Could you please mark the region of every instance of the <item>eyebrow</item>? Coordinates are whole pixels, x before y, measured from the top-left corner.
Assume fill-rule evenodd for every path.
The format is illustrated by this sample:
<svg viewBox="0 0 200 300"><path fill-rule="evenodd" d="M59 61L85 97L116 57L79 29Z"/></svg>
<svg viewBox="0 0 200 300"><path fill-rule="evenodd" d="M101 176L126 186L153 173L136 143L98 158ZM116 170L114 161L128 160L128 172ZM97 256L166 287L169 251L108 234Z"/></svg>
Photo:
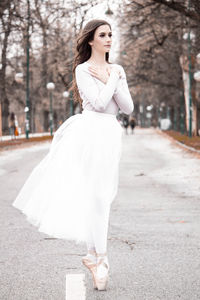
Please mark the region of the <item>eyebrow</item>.
<svg viewBox="0 0 200 300"><path fill-rule="evenodd" d="M107 33L105 32L101 32L98 34ZM112 31L109 31L109 33L112 33Z"/></svg>

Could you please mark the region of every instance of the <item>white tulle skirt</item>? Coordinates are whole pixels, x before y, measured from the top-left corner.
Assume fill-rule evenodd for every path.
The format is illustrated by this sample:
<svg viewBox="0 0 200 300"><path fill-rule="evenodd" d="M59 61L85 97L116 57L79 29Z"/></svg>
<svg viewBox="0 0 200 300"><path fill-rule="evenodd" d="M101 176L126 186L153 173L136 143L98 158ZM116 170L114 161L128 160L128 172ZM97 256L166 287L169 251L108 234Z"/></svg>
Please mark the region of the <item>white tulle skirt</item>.
<svg viewBox="0 0 200 300"><path fill-rule="evenodd" d="M45 157L33 170L12 205L22 211L26 216L28 221L32 224L38 227L39 231L47 234L53 237L72 240L76 241L77 243L86 242L88 231L96 215L100 211L108 210L117 193L119 172L119 162L121 154L121 140L122 128L115 115L85 110L80 114L76 114L65 121L55 132L49 152Z"/></svg>

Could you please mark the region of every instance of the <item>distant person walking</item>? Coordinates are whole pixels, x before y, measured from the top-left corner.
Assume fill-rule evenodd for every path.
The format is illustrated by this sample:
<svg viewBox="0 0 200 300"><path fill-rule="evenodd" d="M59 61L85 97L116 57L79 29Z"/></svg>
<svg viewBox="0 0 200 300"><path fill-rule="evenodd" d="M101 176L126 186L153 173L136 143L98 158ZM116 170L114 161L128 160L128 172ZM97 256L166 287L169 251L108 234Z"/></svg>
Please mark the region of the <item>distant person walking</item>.
<svg viewBox="0 0 200 300"><path fill-rule="evenodd" d="M87 248L88 254L82 258L82 262L92 273L94 288L105 291L108 279L109 264L107 254L107 236L109 220L110 206L116 195L118 187L119 163L121 152L121 142L122 128L116 117L119 109L126 114L131 114L134 107L128 87L124 70L122 66L109 63L109 55L112 39L111 25L105 20L91 20L83 29L77 41L77 52L74 59L73 72L73 84L74 98L81 104L83 111L67 119L56 131L49 152L33 171L17 197L13 205L22 211L31 223L39 227L39 231L43 232L53 237L85 243Z"/></svg>
<svg viewBox="0 0 200 300"><path fill-rule="evenodd" d="M129 121L127 116L126 115L123 119L123 125L125 129L126 134L128 134L128 131Z"/></svg>
<svg viewBox="0 0 200 300"><path fill-rule="evenodd" d="M134 117L131 117L129 120L129 124L131 128L132 131L132 135L134 133L134 129L136 125L136 122Z"/></svg>
<svg viewBox="0 0 200 300"><path fill-rule="evenodd" d="M10 114L9 123L9 130L11 138L11 139L15 139L16 136L15 135L16 126L15 125L15 114L13 112Z"/></svg>

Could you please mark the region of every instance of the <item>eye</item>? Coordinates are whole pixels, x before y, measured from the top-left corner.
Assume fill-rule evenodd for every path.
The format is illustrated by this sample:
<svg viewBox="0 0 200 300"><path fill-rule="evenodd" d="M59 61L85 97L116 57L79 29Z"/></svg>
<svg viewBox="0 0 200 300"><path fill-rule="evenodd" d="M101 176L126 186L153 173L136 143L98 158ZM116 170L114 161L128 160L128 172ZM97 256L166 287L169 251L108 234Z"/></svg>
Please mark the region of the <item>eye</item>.
<svg viewBox="0 0 200 300"><path fill-rule="evenodd" d="M98 36L103 37L106 35L103 33Z"/></svg>
<svg viewBox="0 0 200 300"><path fill-rule="evenodd" d="M111 37L112 37L112 33L109 33L108 36Z"/></svg>

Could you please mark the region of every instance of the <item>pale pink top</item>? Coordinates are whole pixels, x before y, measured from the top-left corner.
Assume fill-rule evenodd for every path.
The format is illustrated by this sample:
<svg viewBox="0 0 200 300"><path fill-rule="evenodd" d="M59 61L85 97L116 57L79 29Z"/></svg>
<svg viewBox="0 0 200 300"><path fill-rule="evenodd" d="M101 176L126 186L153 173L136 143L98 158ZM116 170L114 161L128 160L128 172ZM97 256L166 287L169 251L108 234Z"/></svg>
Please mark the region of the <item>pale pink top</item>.
<svg viewBox="0 0 200 300"><path fill-rule="evenodd" d="M101 81L90 74L88 67L91 65L87 62L85 62L76 66L75 72L77 85L81 99L83 100L82 105L83 110L90 110L104 113L108 113L116 115L119 109L124 113L129 115L133 112L134 106L129 90L126 79L126 75L122 66L114 64L121 70L121 75L120 79L116 71L112 70L110 74L109 78L106 84Z"/></svg>

